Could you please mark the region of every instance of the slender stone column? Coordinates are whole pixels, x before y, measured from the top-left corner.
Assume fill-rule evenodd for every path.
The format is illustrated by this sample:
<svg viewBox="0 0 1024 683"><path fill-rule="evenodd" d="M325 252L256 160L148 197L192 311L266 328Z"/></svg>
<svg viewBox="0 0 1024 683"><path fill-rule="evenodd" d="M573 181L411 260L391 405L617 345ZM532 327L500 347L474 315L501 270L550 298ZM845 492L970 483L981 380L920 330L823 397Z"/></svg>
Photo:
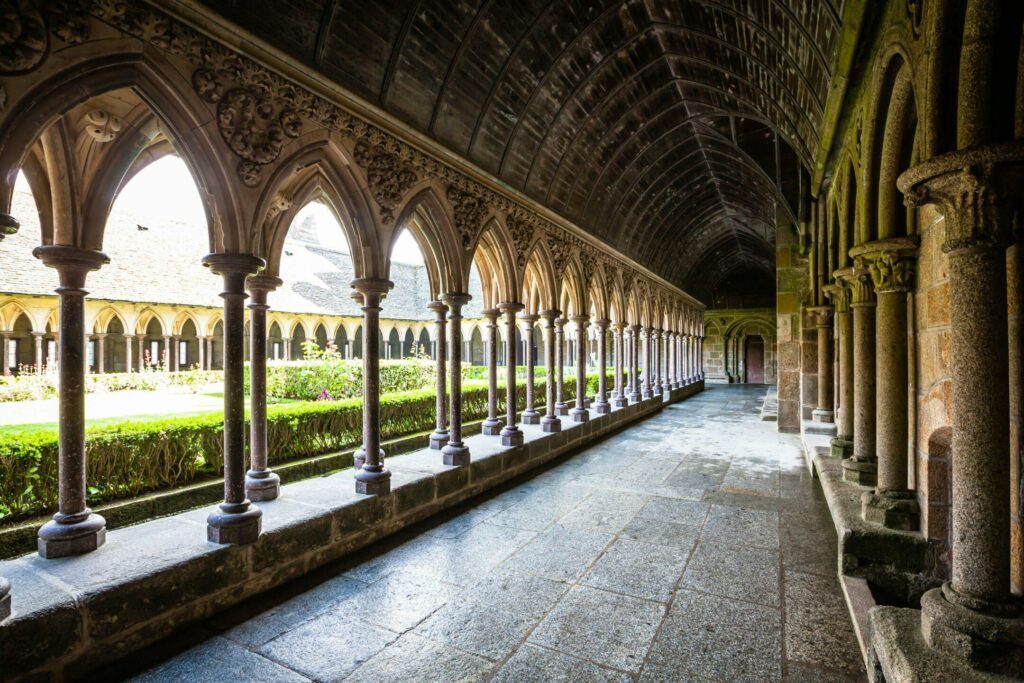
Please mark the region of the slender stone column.
<svg viewBox="0 0 1024 683"><path fill-rule="evenodd" d="M807 309L814 318L817 331L817 406L812 412L812 421L820 423L833 423L834 419L832 318L833 310L832 306L818 306Z"/></svg>
<svg viewBox="0 0 1024 683"><path fill-rule="evenodd" d="M106 372L105 357L105 345L106 333L99 333L95 335L97 342L95 364L98 373L102 374Z"/></svg>
<svg viewBox="0 0 1024 683"><path fill-rule="evenodd" d="M873 486L877 478L875 401L876 376L875 371L875 315L876 305L870 275L861 258L844 281L850 289L853 324L854 390L854 433L853 456L843 461L844 475L845 480L867 486Z"/></svg>
<svg viewBox="0 0 1024 683"><path fill-rule="evenodd" d="M110 262L109 258L101 252L66 246L38 246L32 253L44 263L58 272L60 285L56 290L59 297L59 338L58 342L59 396L58 513L38 531L38 553L46 559L85 554L104 544L106 531L104 518L94 514L86 505L85 400L85 368L84 301L87 293L84 289L87 274Z"/></svg>
<svg viewBox="0 0 1024 683"><path fill-rule="evenodd" d="M909 238L891 238L870 243L854 249L851 253L864 258L868 264L877 297L876 334L876 437L878 472L875 492L864 493L862 509L864 520L899 529L916 530L919 526L919 508L915 495L908 489L908 310L908 294L912 288L917 240Z"/></svg>
<svg viewBox="0 0 1024 683"><path fill-rule="evenodd" d="M434 351L436 366L436 428L429 438L429 447L434 450L441 450L449 441L449 432L447 426L446 373L446 344L447 307L442 301L433 301L428 305L428 309L435 313L435 327L436 339Z"/></svg>
<svg viewBox="0 0 1024 683"><path fill-rule="evenodd" d="M557 393L555 407L555 414L560 416L564 415L568 415L569 410L567 405L564 400L564 360L566 349L564 327L567 321L566 319L560 317L554 321L555 323L555 338L557 359L556 360L556 383Z"/></svg>
<svg viewBox="0 0 1024 683"><path fill-rule="evenodd" d="M361 278L352 281L351 285L354 291L353 298L358 294L362 294L363 374L363 436L362 451L363 461L355 474L355 489L358 494L381 495L390 492L391 473L383 464L384 454L380 444L380 377L379 373L380 345L379 316L383 299L393 286L392 282L383 279Z"/></svg>
<svg viewBox="0 0 1024 683"><path fill-rule="evenodd" d="M203 257L203 264L223 278L224 290L220 295L224 302L223 320L224 378L224 502L220 504L219 510L208 515L208 541L220 544L243 544L255 542L260 535L262 511L246 498L244 374L244 304L246 297L245 284L248 276L256 273L266 265L263 259L251 255L216 253Z"/></svg>
<svg viewBox="0 0 1024 683"><path fill-rule="evenodd" d="M534 408L535 398L535 384L534 371L536 359L533 342L534 334L534 326L539 317L534 314L522 315L520 319L523 325L522 332L525 344L524 361L526 365L526 405L521 417L522 424L540 424L541 414Z"/></svg>
<svg viewBox="0 0 1024 683"><path fill-rule="evenodd" d="M681 344L680 334L673 332L670 338L670 349L669 353L670 363L670 389L678 389L681 383L680 380L680 359L679 352Z"/></svg>
<svg viewBox="0 0 1024 683"><path fill-rule="evenodd" d="M590 319L585 315L577 315L572 318L577 330L576 337L578 354L576 365L576 405L571 414L574 422L585 422L589 420L589 412L585 404L587 387L586 374L586 351L587 335L586 331Z"/></svg>
<svg viewBox="0 0 1024 683"><path fill-rule="evenodd" d="M0 343L2 343L2 352L3 372L4 376L10 376L10 365L8 361L8 344L11 336L5 333L0 336Z"/></svg>
<svg viewBox="0 0 1024 683"><path fill-rule="evenodd" d="M554 309L541 312L544 324L545 357L547 378L546 383L546 395L545 414L541 421L542 431L548 433L560 432L561 422L557 416L556 409L556 384L555 379L556 329L557 321L560 311Z"/></svg>
<svg viewBox="0 0 1024 683"><path fill-rule="evenodd" d="M628 327L630 331L629 342L629 390L627 398L630 403L635 403L639 401L641 396L639 388L639 357L640 335L641 326L634 324Z"/></svg>
<svg viewBox="0 0 1024 683"><path fill-rule="evenodd" d="M197 342L198 364L200 370L206 370L207 368L206 360L207 356L206 351L206 338L202 336L197 336Z"/></svg>
<svg viewBox="0 0 1024 683"><path fill-rule="evenodd" d="M145 334L139 334L135 336L137 343L138 354L137 355L137 364L140 372L145 370Z"/></svg>
<svg viewBox="0 0 1024 683"><path fill-rule="evenodd" d="M595 413L600 415L610 413L611 409L611 405L608 400L606 382L606 360L606 342L608 325L612 322L610 320L601 318L594 322L598 334L597 343L597 361L598 365L597 369L599 374L597 399L593 406Z"/></svg>
<svg viewBox="0 0 1024 683"><path fill-rule="evenodd" d="M32 334L34 338L34 356L36 371L37 373L41 373L43 368L43 341L44 333L38 332L33 332Z"/></svg>
<svg viewBox="0 0 1024 683"><path fill-rule="evenodd" d="M128 334L124 334L126 361L126 372L130 373L133 372L133 345L134 335Z"/></svg>
<svg viewBox="0 0 1024 683"><path fill-rule="evenodd" d="M171 337L166 334L163 338L162 359L159 359L162 363L164 370L168 372L172 371L172 356L170 351L171 343Z"/></svg>
<svg viewBox="0 0 1024 683"><path fill-rule="evenodd" d="M512 447L523 445L524 437L522 431L517 427L516 358L516 344L515 339L517 326L516 319L516 313L524 309L523 303L508 302L500 305L500 310L506 314L506 337L507 341L506 362L506 422L500 433L503 446Z"/></svg>
<svg viewBox="0 0 1024 683"><path fill-rule="evenodd" d="M462 307L472 299L468 293L448 293L440 298L450 309L449 346L451 351L450 368L450 394L449 441L442 449L443 463L450 466L468 466L471 459L470 449L462 442L462 393L461 389L462 339Z"/></svg>
<svg viewBox="0 0 1024 683"><path fill-rule="evenodd" d="M1024 144L1015 142L948 153L911 169L899 178L898 185L911 205L938 204L946 220L943 250L948 254L953 395L952 416L952 578L939 589L928 591L922 598L922 630L927 643L976 667L1011 676L1024 676L1024 623L1021 599L1010 594L1010 482L1009 355L1006 319L1007 303L1006 247L1011 240L1013 219L1024 182Z"/></svg>
<svg viewBox="0 0 1024 683"><path fill-rule="evenodd" d="M661 396L660 359L661 340L662 336L660 329L652 328L649 332L649 363L651 391L652 396Z"/></svg>
<svg viewBox="0 0 1024 683"><path fill-rule="evenodd" d="M486 328L488 332L486 351L486 356L488 387L488 414L482 425L482 435L499 435L503 425L497 414L498 395L497 382L498 349L497 320L501 312L497 309L489 309L482 312L487 321Z"/></svg>
<svg viewBox="0 0 1024 683"><path fill-rule="evenodd" d="M11 615L11 610L10 583L4 578L0 576L0 625ZM15 234L21 225L11 216L6 214L0 214L0 242L5 236ZM3 350L3 362L5 369L5 374L9 374L9 365L7 359L7 339L5 336Z"/></svg>
<svg viewBox="0 0 1024 683"><path fill-rule="evenodd" d="M846 458L851 456L853 451L854 391L853 350L853 323L850 305L850 291L846 284L847 277L852 276L853 268L842 269L833 273L837 284L830 289L830 295L834 303L838 343L839 390L838 405L837 436L831 440L831 453L833 457Z"/></svg>
<svg viewBox="0 0 1024 683"><path fill-rule="evenodd" d="M625 407L628 403L623 382L623 373L624 337L623 332L626 326L624 322L613 322L614 346L614 387L611 404L612 408L620 408Z"/></svg>
<svg viewBox="0 0 1024 683"><path fill-rule="evenodd" d="M652 365L652 346L653 328L643 328L643 383L642 387L641 398L646 400L652 398L654 394L653 389L652 376L653 372Z"/></svg>
<svg viewBox="0 0 1024 683"><path fill-rule="evenodd" d="M247 287L250 297L250 401L250 468L245 477L245 491L250 501L261 502L277 499L280 492L280 477L268 467L267 432L266 360L268 294L282 284L281 279L268 275L253 275L248 278Z"/></svg>

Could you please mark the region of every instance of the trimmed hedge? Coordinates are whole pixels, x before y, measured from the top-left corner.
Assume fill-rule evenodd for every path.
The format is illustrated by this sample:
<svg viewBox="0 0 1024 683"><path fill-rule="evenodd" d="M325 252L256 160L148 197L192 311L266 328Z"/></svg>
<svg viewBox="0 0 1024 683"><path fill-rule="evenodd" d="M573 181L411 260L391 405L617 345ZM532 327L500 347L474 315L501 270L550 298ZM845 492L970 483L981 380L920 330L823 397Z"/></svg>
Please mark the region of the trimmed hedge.
<svg viewBox="0 0 1024 683"><path fill-rule="evenodd" d="M188 484L200 476L220 475L223 470L223 417L219 414L89 428L86 435L87 477L90 503L137 495L141 493ZM270 464L356 447L361 441L362 402L359 398L336 401L319 401L268 407L268 453ZM9 520L56 510L58 488L57 470L58 436L56 430L0 437L0 520ZM435 426L436 393L430 389L381 395L381 438L387 440L430 430ZM472 380L463 386L463 415L466 422L487 416L487 385ZM544 403L545 383L538 380L535 384L535 404ZM525 405L525 383L518 383L517 402L521 410ZM565 382L566 399L574 398L575 382ZM588 393L596 392L598 375L589 375Z"/></svg>
<svg viewBox="0 0 1024 683"><path fill-rule="evenodd" d="M202 387L223 382L223 371L190 370L173 372L157 371L147 371L131 373L117 373L87 374L85 380L85 393L137 390L153 391L170 386ZM57 395L58 375L54 372L45 372L41 374L32 372L14 376L4 377L0 375L0 403L51 398Z"/></svg>

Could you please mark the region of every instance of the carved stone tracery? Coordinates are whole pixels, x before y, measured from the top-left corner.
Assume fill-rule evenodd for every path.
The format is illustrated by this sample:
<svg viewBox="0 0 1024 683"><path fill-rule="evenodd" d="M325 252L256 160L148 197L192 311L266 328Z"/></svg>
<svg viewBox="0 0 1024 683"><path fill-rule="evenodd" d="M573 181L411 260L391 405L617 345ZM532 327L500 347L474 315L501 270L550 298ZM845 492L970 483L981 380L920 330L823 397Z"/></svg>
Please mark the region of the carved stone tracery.
<svg viewBox="0 0 1024 683"><path fill-rule="evenodd" d="M354 159L365 171L370 190L379 208L384 223L392 223L394 219L394 209L400 202L404 194L416 184L418 174L395 154L388 151L382 147L361 140L356 143L354 150Z"/></svg>
<svg viewBox="0 0 1024 683"><path fill-rule="evenodd" d="M475 244L477 235L482 231L483 220L489 210L483 199L473 193L467 192L455 186L449 186L446 191L447 197L453 208L454 220L455 225L460 235L463 249L468 250Z"/></svg>

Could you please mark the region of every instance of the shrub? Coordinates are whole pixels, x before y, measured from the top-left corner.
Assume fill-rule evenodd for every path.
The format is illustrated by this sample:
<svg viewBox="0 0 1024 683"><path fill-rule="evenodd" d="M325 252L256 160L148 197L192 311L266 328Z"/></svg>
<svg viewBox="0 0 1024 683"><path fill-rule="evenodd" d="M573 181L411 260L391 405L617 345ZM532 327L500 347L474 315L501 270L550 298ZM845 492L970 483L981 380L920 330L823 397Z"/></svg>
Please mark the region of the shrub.
<svg viewBox="0 0 1024 683"><path fill-rule="evenodd" d="M216 414L90 428L86 436L87 476L90 503L188 484L201 475L220 475L223 470L223 417ZM316 401L268 407L268 458L271 464L351 448L361 443L362 401L358 398L335 401ZM0 436L0 518L16 518L56 510L58 484L57 473L58 437L56 430ZM436 394L431 388L381 395L381 436L385 441L434 428ZM463 419L470 422L487 416L487 388L483 382L468 380L463 387ZM535 382L535 403L541 406L546 388L543 380ZM517 401L519 410L525 406L525 384L518 382ZM565 382L565 400L574 398L575 382ZM589 391L596 391L597 375L588 376ZM499 397L499 412L503 412L504 392Z"/></svg>
<svg viewBox="0 0 1024 683"><path fill-rule="evenodd" d="M219 371L194 370L174 372L147 370L141 372L92 374L86 376L85 391L89 393L134 390L154 391L173 386L195 388L223 382L223 373ZM16 376L0 378L0 403L51 398L57 396L58 377L55 372L47 371L40 373L29 371Z"/></svg>

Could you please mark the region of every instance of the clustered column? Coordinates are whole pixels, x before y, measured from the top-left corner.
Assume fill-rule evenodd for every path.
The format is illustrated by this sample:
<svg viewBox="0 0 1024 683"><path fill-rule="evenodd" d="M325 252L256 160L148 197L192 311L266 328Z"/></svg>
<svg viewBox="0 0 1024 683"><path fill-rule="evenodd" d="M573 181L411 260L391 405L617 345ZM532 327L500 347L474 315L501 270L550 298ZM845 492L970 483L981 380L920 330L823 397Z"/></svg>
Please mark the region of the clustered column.
<svg viewBox="0 0 1024 683"><path fill-rule="evenodd" d="M267 431L266 360L268 294L281 285L281 279L266 275L253 275L248 278L247 285L251 300L249 306L250 312L250 467L245 480L246 494L251 501L259 502L273 500L280 495L280 478L268 466Z"/></svg>
<svg viewBox="0 0 1024 683"><path fill-rule="evenodd" d="M356 493L371 495L381 495L390 492L391 473L383 465L384 454L380 445L380 388L379 379L380 343L379 320L382 299L393 286L392 282L382 279L363 278L352 281L352 287L355 292L362 295L363 373L363 424L362 463L355 474Z"/></svg>
<svg viewBox="0 0 1024 683"><path fill-rule="evenodd" d="M516 313L524 309L523 304L512 302L501 304L500 309L506 314L506 338L507 342L506 351L507 384L506 389L506 423L500 432L502 445L512 447L522 445L524 441L524 435L517 425L516 368L516 331L517 327Z"/></svg>
<svg viewBox="0 0 1024 683"><path fill-rule="evenodd" d="M539 424L541 416L534 406L535 400L535 372L536 354L533 343L534 337L534 326L539 317L533 313L519 317L523 325L522 332L525 344L525 350L524 361L526 365L526 385L525 408L521 417L522 423L532 425Z"/></svg>
<svg viewBox="0 0 1024 683"><path fill-rule="evenodd" d="M224 502L220 504L219 509L208 516L208 541L221 544L243 544L255 542L260 535L262 511L246 498L244 371L244 304L246 297L245 285L247 277L260 271L265 265L264 260L251 255L219 253L203 257L203 264L223 278L224 290L220 295L224 301L223 321L224 377Z"/></svg>
<svg viewBox="0 0 1024 683"><path fill-rule="evenodd" d="M585 406L586 394L586 352L588 317L584 315L578 315L571 318L576 325L577 356L576 361L576 405L571 414L574 422L585 422L589 420L589 412Z"/></svg>
<svg viewBox="0 0 1024 683"><path fill-rule="evenodd" d="M559 310L548 310L541 313L544 323L545 360L546 364L546 394L545 415L541 421L542 431L548 433L560 432L561 428L561 423L556 413L556 396L555 391L556 383L554 379L555 370L556 338L556 329L557 319L560 314Z"/></svg>
<svg viewBox="0 0 1024 683"><path fill-rule="evenodd" d="M500 314L499 309L489 309L481 312L487 322L486 328L488 333L486 349L486 363L488 386L488 414L481 427L482 434L491 436L500 434L503 425L497 414L497 407L498 403L497 396L498 332L497 320Z"/></svg>
<svg viewBox="0 0 1024 683"><path fill-rule="evenodd" d="M1024 628L1020 599L1010 594L1010 495L1009 344L1006 320L1007 302L1006 248L1011 240L1013 218L1024 182L1024 146L1017 142L946 154L909 170L898 181L910 204L937 203L946 218L944 249L949 261L952 391L952 561L950 581L922 596L922 632L928 644L989 671L1002 673L1019 672L1024 658Z"/></svg>
<svg viewBox="0 0 1024 683"><path fill-rule="evenodd" d="M462 350L462 307L472 299L468 293L449 293L442 296L442 301L449 306L450 313L449 346L451 355L450 370L450 398L449 441L442 449L443 463L450 466L468 466L471 458L469 447L462 442L462 401L461 378Z"/></svg>
<svg viewBox="0 0 1024 683"><path fill-rule="evenodd" d="M427 308L435 314L435 333L436 339L435 346L436 368L436 428L429 438L429 448L436 450L442 449L449 439L449 432L447 426L446 375L446 339L447 307L442 301L435 301L430 303Z"/></svg>
<svg viewBox="0 0 1024 683"><path fill-rule="evenodd" d="M908 343L907 339L908 309L907 300L913 278L916 244L911 238L891 238L871 243L854 251L866 258L877 296L876 331L876 423L877 479L875 492L864 493L862 511L865 520L904 530L916 530L919 525L919 507L914 494L908 489Z"/></svg>
<svg viewBox="0 0 1024 683"><path fill-rule="evenodd" d="M627 325L623 322L616 322L613 327L614 331L614 387L613 396L611 404L613 408L623 408L628 404L623 383L623 371L624 367L623 358L625 352L623 331Z"/></svg>
<svg viewBox="0 0 1024 683"><path fill-rule="evenodd" d="M101 546L105 541L106 531L105 520L91 511L86 504L85 399L85 371L84 301L87 293L84 289L87 274L110 262L108 257L100 252L65 246L50 245L37 247L32 253L46 265L57 270L60 286L56 289L59 299L59 328L58 351L59 383L58 513L38 531L38 553L45 558L56 558L87 553Z"/></svg>
<svg viewBox="0 0 1024 683"><path fill-rule="evenodd" d="M595 321L595 325L598 337L597 336L598 349L597 347L598 365L598 391L597 398L593 407L596 414L606 414L611 412L611 405L608 401L607 395L606 378L606 343L608 326L612 321L603 318Z"/></svg>

